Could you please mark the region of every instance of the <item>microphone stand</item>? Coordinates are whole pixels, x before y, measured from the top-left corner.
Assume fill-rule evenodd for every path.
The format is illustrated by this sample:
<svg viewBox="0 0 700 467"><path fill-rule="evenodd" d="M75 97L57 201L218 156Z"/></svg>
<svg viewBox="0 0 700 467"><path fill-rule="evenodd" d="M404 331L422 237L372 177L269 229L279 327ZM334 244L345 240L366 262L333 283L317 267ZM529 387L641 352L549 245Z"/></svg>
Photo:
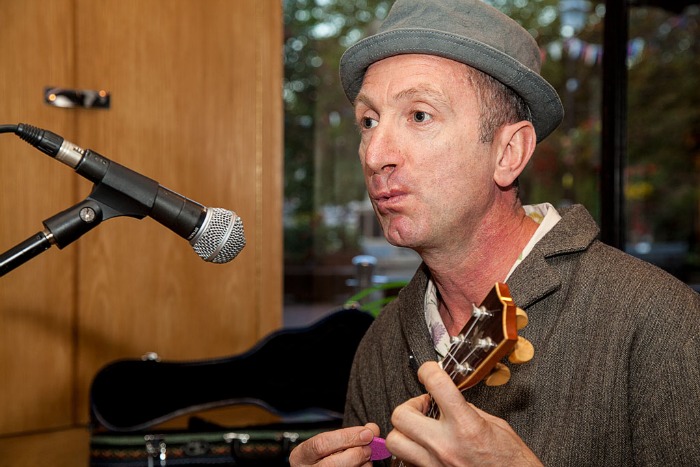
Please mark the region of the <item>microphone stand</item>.
<svg viewBox="0 0 700 467"><path fill-rule="evenodd" d="M51 247L51 244L46 233L42 231L38 233L2 254L0 257L0 276L3 276L41 253Z"/></svg>
<svg viewBox="0 0 700 467"><path fill-rule="evenodd" d="M148 207L136 200L103 183L96 183L89 197L77 204L43 221L44 229L0 255L0 277L1 277L55 245L61 249L76 240L89 231L96 227L104 220L120 216L128 216L140 219L148 215Z"/></svg>

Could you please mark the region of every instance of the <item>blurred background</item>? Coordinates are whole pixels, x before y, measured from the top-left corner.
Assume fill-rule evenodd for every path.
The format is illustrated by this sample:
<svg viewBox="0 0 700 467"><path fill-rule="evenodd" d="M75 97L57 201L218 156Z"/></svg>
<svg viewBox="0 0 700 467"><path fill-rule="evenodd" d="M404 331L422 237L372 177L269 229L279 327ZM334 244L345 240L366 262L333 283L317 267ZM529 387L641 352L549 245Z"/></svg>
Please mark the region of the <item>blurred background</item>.
<svg viewBox="0 0 700 467"><path fill-rule="evenodd" d="M359 138L338 79L338 62L343 50L377 28L393 2L383 0L0 0L0 38L6 46L0 56L0 124L26 123L50 130L85 148L89 148L207 206L234 210L243 220L248 245L234 261L221 266L201 261L184 241L152 220L114 219L64 249L53 248L0 280L0 467L49 464L57 467L81 465L88 455L90 386L97 371L114 361L156 354L165 361L188 361L238 355L279 329L304 327L354 301L378 311L412 275L420 261L412 251L391 247L384 239L368 202L357 154ZM520 182L525 203L584 204L602 225L602 240L658 265L696 288L700 282L700 72L699 48L700 8L693 0L488 0L523 24L540 44L544 75L560 93L567 114L561 127L541 144ZM8 249L42 229L41 222L90 194L91 183L9 134L0 147L0 250ZM46 99L47 89L110 94L110 107L59 107ZM221 418L227 425L278 420L260 407L234 407ZM156 403L165 392L177 397L180 387L148 387L142 393ZM232 381L270 377L269 371L225 375ZM288 362L309 365L303 355ZM184 418L173 421L174 426L187 425Z"/></svg>

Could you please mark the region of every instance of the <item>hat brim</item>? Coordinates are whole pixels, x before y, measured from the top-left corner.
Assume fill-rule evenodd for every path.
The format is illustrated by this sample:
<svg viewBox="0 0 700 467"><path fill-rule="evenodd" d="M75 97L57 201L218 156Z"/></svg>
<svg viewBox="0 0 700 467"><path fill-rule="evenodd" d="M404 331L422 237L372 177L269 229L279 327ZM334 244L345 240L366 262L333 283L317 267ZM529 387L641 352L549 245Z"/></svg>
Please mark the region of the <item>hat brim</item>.
<svg viewBox="0 0 700 467"><path fill-rule="evenodd" d="M373 63L392 56L406 54L426 54L439 56L461 62L488 74L512 89L523 99L530 109L538 143L552 132L561 123L564 113L561 101L557 93L549 83L539 75L508 55L484 43L453 34L430 29L404 28L383 32L360 41L348 49L340 59L340 77L345 94L352 103L359 93L367 68Z"/></svg>

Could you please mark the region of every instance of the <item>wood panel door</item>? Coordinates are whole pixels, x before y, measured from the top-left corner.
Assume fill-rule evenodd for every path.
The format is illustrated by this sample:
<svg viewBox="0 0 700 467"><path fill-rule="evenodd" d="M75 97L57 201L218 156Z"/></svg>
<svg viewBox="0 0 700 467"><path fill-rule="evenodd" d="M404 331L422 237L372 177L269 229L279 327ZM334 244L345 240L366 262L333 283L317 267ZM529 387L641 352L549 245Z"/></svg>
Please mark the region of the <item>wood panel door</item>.
<svg viewBox="0 0 700 467"><path fill-rule="evenodd" d="M28 1L0 0L0 37L9 42L33 40L32 52L0 57L3 72L0 83L3 95L15 93L14 101L0 103L1 123L25 122L54 131L69 140L158 181L162 185L209 207L220 207L235 211L243 220L247 244L237 258L226 264L206 263L196 255L186 241L153 220L121 217L106 221L63 250L53 248L0 279L0 318L5 323L0 331L0 379L13 382L0 388L0 434L87 423L89 382L102 365L120 358L136 358L147 352L156 352L166 360L192 360L240 353L282 324L282 236L281 229L282 151L281 64L282 15L280 2L249 0L81 0L56 2ZM0 146L0 208L5 219L16 218L18 222L0 227L0 249L6 249L39 230L43 219L86 198L93 186L66 167L7 135ZM102 89L111 93L111 109L61 109L43 105L40 94L45 85L85 89ZM144 397L157 397L144 387ZM20 10L8 19L6 10Z"/></svg>
<svg viewBox="0 0 700 467"><path fill-rule="evenodd" d="M76 248L63 250L51 250L0 278L0 434L62 426L72 422L74 414L75 339L77 259ZM75 115L57 112L43 103L43 87L50 82L74 83L74 61L72 0L45 2L38 0L16 1L0 0L0 40L7 45L0 56L0 124L28 123L48 128L71 139L75 134ZM2 133L0 140L0 250L5 251L43 229L41 222L75 203L77 185L74 174L13 135Z"/></svg>

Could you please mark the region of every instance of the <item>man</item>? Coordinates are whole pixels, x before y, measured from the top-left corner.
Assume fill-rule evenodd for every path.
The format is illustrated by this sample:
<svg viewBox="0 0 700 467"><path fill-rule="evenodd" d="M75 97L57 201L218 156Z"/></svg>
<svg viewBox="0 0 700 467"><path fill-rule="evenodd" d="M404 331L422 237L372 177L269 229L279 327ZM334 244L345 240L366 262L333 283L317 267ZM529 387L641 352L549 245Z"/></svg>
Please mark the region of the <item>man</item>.
<svg viewBox="0 0 700 467"><path fill-rule="evenodd" d="M355 44L342 57L339 71L361 132L359 153L370 199L389 243L416 250L424 261L412 280L374 322L358 349L352 371L344 421L347 428L319 435L297 446L290 458L291 465L348 466L371 465L372 438L384 435L389 452L409 465L700 465L700 298L694 291L666 273L597 241L598 228L582 205L556 211L551 205L521 206L516 183L538 143L560 124L564 111L554 89L539 75L539 49L529 33L501 13L477 0L397 0L378 34ZM506 282L515 303L527 312L530 324L519 332L535 346L535 357L525 365L511 366L512 378L505 386L493 387L480 384L461 393L437 363L472 314L472 304L479 304L496 282ZM428 392L441 409L438 419L427 416Z"/></svg>

